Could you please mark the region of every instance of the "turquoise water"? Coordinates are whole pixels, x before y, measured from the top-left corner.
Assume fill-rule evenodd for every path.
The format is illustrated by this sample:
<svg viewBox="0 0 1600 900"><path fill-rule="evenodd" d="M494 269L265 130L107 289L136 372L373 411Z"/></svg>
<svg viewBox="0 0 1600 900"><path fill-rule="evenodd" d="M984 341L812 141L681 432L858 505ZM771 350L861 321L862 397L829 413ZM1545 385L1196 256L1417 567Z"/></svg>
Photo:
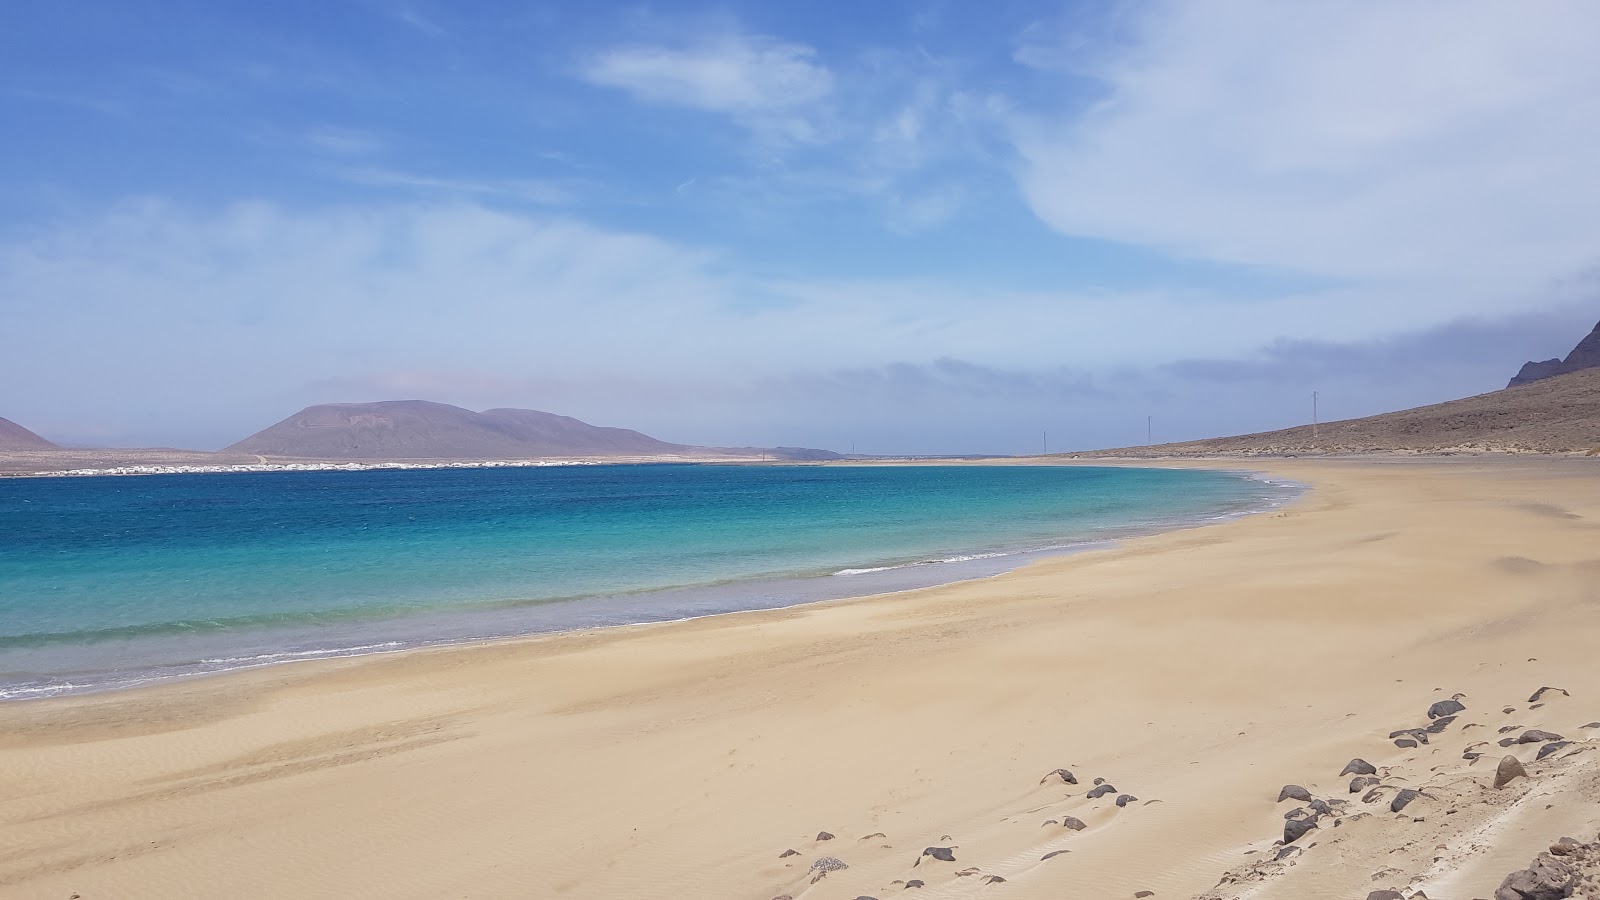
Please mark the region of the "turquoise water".
<svg viewBox="0 0 1600 900"><path fill-rule="evenodd" d="M995 574L1036 556L1122 535L1192 524L1262 508L1286 497L1292 489L1230 473L1142 469L994 466L857 467L646 465L444 470L266 473L0 480L0 698L22 698L143 683L153 679L303 658L398 649L421 644L666 619L872 593Z"/></svg>

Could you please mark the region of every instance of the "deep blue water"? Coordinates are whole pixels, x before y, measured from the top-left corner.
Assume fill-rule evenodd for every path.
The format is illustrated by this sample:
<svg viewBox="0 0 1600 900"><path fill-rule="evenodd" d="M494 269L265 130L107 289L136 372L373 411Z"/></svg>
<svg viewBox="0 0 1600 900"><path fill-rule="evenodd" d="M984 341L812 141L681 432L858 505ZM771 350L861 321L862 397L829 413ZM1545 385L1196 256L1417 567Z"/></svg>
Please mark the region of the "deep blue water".
<svg viewBox="0 0 1600 900"><path fill-rule="evenodd" d="M306 657L385 650L436 642L664 619L877 592L993 574L1036 556L1096 540L1192 524L1261 508L1288 495L1291 489L1229 473L1146 469L998 466L758 466L646 465L346 472L297 472L0 480L0 699L129 685L156 678Z"/></svg>

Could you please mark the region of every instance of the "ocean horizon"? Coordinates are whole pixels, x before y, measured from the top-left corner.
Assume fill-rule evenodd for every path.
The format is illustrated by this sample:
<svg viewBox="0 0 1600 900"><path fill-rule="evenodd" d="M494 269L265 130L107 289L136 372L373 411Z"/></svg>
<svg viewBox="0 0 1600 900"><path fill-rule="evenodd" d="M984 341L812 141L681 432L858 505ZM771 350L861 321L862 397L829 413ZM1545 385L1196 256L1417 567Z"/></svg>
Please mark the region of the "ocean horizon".
<svg viewBox="0 0 1600 900"><path fill-rule="evenodd" d="M903 590L999 574L1038 558L1090 548L1124 537L1207 523L1273 507L1296 495L1297 486L1234 472L1073 466L841 466L648 464L556 467L197 474L0 480L0 701L131 687L181 677L289 662L542 633L664 621Z"/></svg>

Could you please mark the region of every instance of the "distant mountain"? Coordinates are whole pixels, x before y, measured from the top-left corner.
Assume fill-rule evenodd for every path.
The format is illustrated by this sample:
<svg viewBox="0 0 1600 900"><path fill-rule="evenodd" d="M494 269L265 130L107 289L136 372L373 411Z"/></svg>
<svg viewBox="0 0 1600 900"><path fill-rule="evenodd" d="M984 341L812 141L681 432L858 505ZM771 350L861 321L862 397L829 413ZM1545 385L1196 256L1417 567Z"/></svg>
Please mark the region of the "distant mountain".
<svg viewBox="0 0 1600 900"><path fill-rule="evenodd" d="M0 418L0 451L50 450L59 449L55 444L27 429L5 418Z"/></svg>
<svg viewBox="0 0 1600 900"><path fill-rule="evenodd" d="M1413 409L1362 418L1233 437L1078 454L1087 457L1130 457L1355 453L1392 450L1426 452L1473 450L1565 452L1600 452L1600 367L1568 373L1486 394Z"/></svg>
<svg viewBox="0 0 1600 900"><path fill-rule="evenodd" d="M830 452L787 448L738 452L664 442L630 429L594 426L574 418L533 410L497 408L478 412L432 401L409 400L312 406L223 450L227 452L314 459L512 459L554 457L707 457L766 454L785 459L839 458Z"/></svg>
<svg viewBox="0 0 1600 900"><path fill-rule="evenodd" d="M1514 387L1557 376L1592 368L1600 368L1600 323L1594 330L1578 344L1564 360L1559 358L1542 361L1531 361L1525 364L1516 376L1510 380L1508 387Z"/></svg>

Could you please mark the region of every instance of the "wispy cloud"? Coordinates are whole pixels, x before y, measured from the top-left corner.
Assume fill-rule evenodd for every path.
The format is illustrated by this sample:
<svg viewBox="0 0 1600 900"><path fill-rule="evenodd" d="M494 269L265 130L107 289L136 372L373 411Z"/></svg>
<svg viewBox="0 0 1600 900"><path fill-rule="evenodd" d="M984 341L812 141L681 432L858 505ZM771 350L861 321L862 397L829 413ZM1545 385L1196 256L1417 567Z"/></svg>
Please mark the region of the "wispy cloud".
<svg viewBox="0 0 1600 900"><path fill-rule="evenodd" d="M1503 302L1503 293L1565 276L1600 257L1600 171L1591 162L1600 141L1600 71L1592 57L1600 35L1600 7L1571 1L1511 7L1489 0L1451 4L1315 1L1286 6L1269 0L1236 0L1221 5L1168 2L1138 9L1129 41L1088 68L1107 92L1104 102L1068 121L1040 114L1018 121L1022 188L1038 216L1064 233L1146 245L1209 260L1308 271L1338 278L1414 282L1412 306L1434 316ZM1045 65L1042 36L1032 32L1021 54L1030 64Z"/></svg>
<svg viewBox="0 0 1600 900"><path fill-rule="evenodd" d="M766 138L808 143L821 138L821 103L834 91L834 74L818 62L812 47L761 36L727 34L690 45L634 44L610 48L587 57L580 65L579 74L591 84L623 90L642 102L673 105L726 114Z"/></svg>
<svg viewBox="0 0 1600 900"><path fill-rule="evenodd" d="M442 177L379 167L362 166L358 167L343 167L332 170L338 177L354 183L378 187L405 189L426 193L474 197L508 199L543 205L556 206L572 203L575 194L572 181L519 178L505 179Z"/></svg>
<svg viewBox="0 0 1600 900"><path fill-rule="evenodd" d="M384 148L387 144L382 138L370 132L358 129L325 126L310 130L305 135L304 140L313 147L327 153L343 156L360 156L372 154Z"/></svg>

